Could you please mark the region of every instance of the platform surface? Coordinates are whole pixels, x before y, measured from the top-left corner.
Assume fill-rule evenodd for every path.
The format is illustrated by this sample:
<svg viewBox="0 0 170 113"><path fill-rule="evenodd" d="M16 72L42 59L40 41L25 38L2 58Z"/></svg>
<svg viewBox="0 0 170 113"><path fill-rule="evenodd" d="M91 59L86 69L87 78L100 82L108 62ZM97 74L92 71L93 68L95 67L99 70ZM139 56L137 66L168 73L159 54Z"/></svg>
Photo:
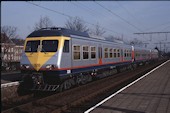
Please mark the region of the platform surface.
<svg viewBox="0 0 170 113"><path fill-rule="evenodd" d="M113 97L107 101L90 112L91 113L170 113L170 62L167 63L150 74L134 84L121 92Z"/></svg>

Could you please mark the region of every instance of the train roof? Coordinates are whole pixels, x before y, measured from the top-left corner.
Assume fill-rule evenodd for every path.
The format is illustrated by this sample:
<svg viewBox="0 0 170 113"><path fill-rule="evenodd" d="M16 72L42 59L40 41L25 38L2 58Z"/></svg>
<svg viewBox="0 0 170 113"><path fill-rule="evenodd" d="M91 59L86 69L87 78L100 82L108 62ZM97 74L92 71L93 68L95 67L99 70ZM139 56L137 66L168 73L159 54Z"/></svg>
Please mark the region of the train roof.
<svg viewBox="0 0 170 113"><path fill-rule="evenodd" d="M29 35L26 37L29 38L41 37L50 36L65 36L73 38L77 38L87 40L89 40L98 41L96 40L104 42L108 42L116 44L122 44L124 43L120 43L112 41L107 40L103 37L98 36L90 35L86 32L82 32L69 29L58 27L52 27L48 28L44 28L37 30L33 32Z"/></svg>
<svg viewBox="0 0 170 113"><path fill-rule="evenodd" d="M106 40L106 39L102 37L101 39L101 37L89 35L87 32L82 32L69 29L58 27L50 27L48 28L44 28L37 30L33 32L29 35L26 37L29 38L41 37L50 36L65 36L73 38L77 38L85 40L95 41L113 44L113 43L117 45L121 45L125 47L130 47L132 46L124 43L120 43L112 41ZM136 47L134 48L137 49L145 49L146 51L146 48Z"/></svg>
<svg viewBox="0 0 170 113"><path fill-rule="evenodd" d="M81 32L68 29L64 28L55 27L51 28L44 28L37 30L33 32L29 35L28 34L27 38L39 37L50 36L66 36L70 37L72 35L76 35L85 37L89 37L88 33L84 32Z"/></svg>

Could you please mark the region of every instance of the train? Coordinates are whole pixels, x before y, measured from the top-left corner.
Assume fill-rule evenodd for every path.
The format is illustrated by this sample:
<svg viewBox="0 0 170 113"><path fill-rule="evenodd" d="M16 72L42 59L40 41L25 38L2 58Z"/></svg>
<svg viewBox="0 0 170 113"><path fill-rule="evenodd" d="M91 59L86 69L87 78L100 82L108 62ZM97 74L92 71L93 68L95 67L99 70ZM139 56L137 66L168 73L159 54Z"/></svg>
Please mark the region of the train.
<svg viewBox="0 0 170 113"><path fill-rule="evenodd" d="M116 43L112 41L105 40L104 38L97 38L92 36L85 32L81 32L59 27L43 28L35 31L28 35L25 40L24 49L20 62L21 66L20 66L22 78L22 86L29 90L50 91L58 91L66 90L76 85L85 84L91 81L96 78L103 78L101 77L112 75L117 72L124 67L128 68L132 68L136 65L158 59L158 51L156 50L137 47L122 43Z"/></svg>

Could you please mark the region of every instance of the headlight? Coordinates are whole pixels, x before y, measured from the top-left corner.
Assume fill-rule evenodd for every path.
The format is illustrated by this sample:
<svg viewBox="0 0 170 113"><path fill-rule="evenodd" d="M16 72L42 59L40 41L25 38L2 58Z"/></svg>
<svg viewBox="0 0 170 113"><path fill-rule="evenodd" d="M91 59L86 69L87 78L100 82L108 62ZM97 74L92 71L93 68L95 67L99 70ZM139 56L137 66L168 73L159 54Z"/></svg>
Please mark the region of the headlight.
<svg viewBox="0 0 170 113"><path fill-rule="evenodd" d="M48 64L50 65L46 65L47 70L48 69L51 69L55 67L55 65L54 65Z"/></svg>
<svg viewBox="0 0 170 113"><path fill-rule="evenodd" d="M25 66L27 69L31 67L28 65Z"/></svg>
<svg viewBox="0 0 170 113"><path fill-rule="evenodd" d="M21 65L21 68L26 68L26 69L30 68L30 66L25 64Z"/></svg>

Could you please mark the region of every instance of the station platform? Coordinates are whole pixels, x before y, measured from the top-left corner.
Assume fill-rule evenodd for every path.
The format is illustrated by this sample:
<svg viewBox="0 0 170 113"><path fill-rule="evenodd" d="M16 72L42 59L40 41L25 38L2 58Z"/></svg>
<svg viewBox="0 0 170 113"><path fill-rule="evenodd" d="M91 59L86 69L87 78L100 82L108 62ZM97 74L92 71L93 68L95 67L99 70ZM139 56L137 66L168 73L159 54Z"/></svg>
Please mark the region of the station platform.
<svg viewBox="0 0 170 113"><path fill-rule="evenodd" d="M87 110L85 113L131 113L170 113L170 60L168 60L165 64L158 68L157 69L146 76L132 85L128 87L122 91L112 97L108 100L104 102L100 105L91 109L92 110Z"/></svg>

